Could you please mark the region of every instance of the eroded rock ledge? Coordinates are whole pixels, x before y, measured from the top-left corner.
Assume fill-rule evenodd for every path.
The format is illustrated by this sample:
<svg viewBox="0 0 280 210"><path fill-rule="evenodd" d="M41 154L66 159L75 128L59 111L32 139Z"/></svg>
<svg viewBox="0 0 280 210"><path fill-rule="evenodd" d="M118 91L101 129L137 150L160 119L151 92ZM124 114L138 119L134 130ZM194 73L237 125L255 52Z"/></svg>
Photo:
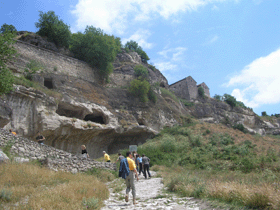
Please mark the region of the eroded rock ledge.
<svg viewBox="0 0 280 210"><path fill-rule="evenodd" d="M96 161L90 158L88 159L84 159L80 157L64 151L52 147L47 145L41 145L36 142L30 140L22 137L14 137L13 135L2 129L0 129L0 147L4 147L8 144L12 144L11 151L12 154L15 154L21 157L29 158L31 160L38 160L44 163L48 167L53 170L59 170L66 171L74 173L86 171L94 167L97 168L102 168L107 169L116 170L116 164Z"/></svg>

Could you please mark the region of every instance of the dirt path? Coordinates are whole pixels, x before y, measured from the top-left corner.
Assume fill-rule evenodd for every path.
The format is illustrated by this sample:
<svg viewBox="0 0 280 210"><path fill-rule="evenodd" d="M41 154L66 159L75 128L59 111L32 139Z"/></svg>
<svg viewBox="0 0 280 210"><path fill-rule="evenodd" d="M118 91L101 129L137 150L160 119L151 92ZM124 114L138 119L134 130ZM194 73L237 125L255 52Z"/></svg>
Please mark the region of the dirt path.
<svg viewBox="0 0 280 210"><path fill-rule="evenodd" d="M109 199L105 201L105 207L102 208L102 210L118 210L122 209L137 210L156 210L160 209L169 210L203 210L201 209L209 210L213 209L206 203L190 197L179 198L176 196L171 194L167 194L163 193L164 186L162 182L162 178L155 178L156 173L151 171L152 178L146 179L141 174L139 177L139 182L135 181L136 187L136 195L138 204L133 205L131 191L129 196L129 202L125 202L124 197L125 193L125 189L118 193L113 193L113 189L110 188L110 195Z"/></svg>

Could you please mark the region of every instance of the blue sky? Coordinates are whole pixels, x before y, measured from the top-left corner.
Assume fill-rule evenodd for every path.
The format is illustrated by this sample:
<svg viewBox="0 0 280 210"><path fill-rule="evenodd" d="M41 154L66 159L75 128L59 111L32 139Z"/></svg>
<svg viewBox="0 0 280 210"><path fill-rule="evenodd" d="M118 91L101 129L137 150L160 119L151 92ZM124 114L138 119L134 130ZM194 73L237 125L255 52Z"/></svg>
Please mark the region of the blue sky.
<svg viewBox="0 0 280 210"><path fill-rule="evenodd" d="M274 0L148 0L34 0L0 0L0 25L5 23L14 25L18 31L22 30L36 32L35 22L39 20L39 11L46 12L52 10L67 24L71 27L72 32L83 31L88 24L103 29L106 33L121 37L123 43L130 40L136 40L150 58L150 62L154 64L163 74L171 84L188 76L192 76L198 84L205 82L210 89L211 96L227 93L232 95L253 109L259 116L263 110L270 114L280 113L280 0Z"/></svg>

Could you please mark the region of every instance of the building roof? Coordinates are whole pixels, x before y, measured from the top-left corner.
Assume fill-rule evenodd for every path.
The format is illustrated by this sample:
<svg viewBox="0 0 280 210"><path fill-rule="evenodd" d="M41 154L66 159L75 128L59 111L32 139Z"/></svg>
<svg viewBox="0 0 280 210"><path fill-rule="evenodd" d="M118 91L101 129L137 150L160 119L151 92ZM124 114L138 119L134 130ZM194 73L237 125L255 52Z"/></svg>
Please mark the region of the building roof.
<svg viewBox="0 0 280 210"><path fill-rule="evenodd" d="M187 80L192 79L196 84L196 81L190 76L187 77L182 79L168 86L172 86L185 80Z"/></svg>

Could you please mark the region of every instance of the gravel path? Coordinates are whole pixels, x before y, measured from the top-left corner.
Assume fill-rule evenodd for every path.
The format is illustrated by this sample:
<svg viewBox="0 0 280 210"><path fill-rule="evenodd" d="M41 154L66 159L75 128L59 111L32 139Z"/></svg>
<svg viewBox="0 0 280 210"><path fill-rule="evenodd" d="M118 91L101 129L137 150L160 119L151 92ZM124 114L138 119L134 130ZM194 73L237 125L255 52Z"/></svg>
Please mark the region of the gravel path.
<svg viewBox="0 0 280 210"><path fill-rule="evenodd" d="M146 179L140 174L138 183L135 179L136 189L136 197L138 204L133 205L132 197L132 193L130 191L129 198L129 202L126 203L124 199L125 193L125 189L118 193L113 193L113 189L110 188L110 197L104 202L105 206L100 210L118 210L122 209L137 210L158 210L162 209L167 210L215 210L212 208L205 202L200 201L196 199L188 197L180 198L176 196L171 194L167 194L163 193L164 186L162 182L162 178L155 178L156 173L151 171L152 178Z"/></svg>

